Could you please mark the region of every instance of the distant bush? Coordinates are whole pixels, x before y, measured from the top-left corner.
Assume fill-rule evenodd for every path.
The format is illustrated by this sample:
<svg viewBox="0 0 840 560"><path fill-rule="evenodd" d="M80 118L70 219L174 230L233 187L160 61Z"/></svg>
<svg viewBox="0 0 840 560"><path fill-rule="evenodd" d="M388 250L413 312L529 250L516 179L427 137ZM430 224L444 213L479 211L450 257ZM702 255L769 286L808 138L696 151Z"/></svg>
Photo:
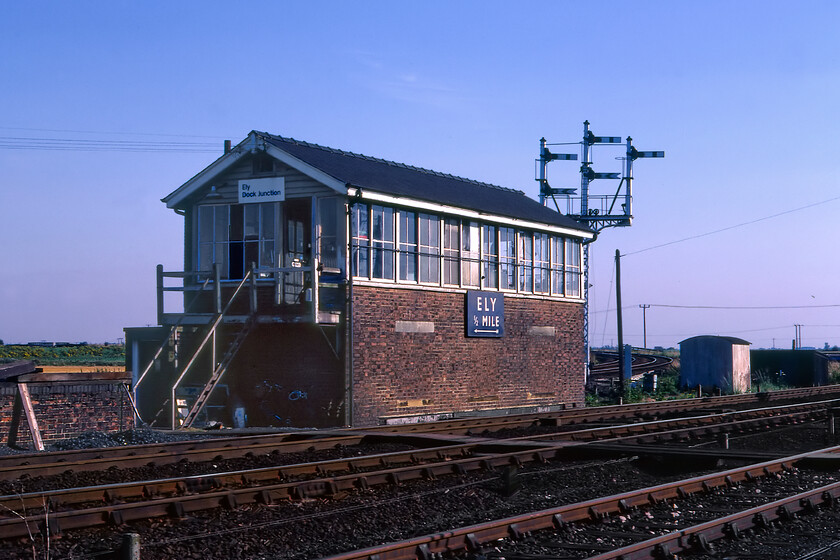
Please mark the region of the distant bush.
<svg viewBox="0 0 840 560"><path fill-rule="evenodd" d="M113 344L105 345L92 345L51 347L20 345L0 345L0 361L7 362L22 360L30 360L39 365L49 365L62 366L66 365L113 366L125 365L125 346Z"/></svg>
<svg viewBox="0 0 840 560"><path fill-rule="evenodd" d="M832 361L828 363L828 372L829 382L833 384L840 383L840 362Z"/></svg>

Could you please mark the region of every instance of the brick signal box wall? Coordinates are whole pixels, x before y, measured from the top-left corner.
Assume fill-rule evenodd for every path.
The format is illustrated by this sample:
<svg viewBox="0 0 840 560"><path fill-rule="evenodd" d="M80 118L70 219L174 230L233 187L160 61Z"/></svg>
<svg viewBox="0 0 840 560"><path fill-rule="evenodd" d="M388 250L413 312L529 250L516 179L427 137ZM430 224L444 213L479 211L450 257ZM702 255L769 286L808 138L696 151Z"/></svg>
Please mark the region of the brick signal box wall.
<svg viewBox="0 0 840 560"><path fill-rule="evenodd" d="M505 297L505 335L500 338L468 338L465 334L465 293L402 289L354 285L352 291L352 377L353 425L378 424L401 417L418 416L434 417L448 412L555 406L582 406L584 399L584 351L579 335L583 330L583 307L581 303L532 298Z"/></svg>

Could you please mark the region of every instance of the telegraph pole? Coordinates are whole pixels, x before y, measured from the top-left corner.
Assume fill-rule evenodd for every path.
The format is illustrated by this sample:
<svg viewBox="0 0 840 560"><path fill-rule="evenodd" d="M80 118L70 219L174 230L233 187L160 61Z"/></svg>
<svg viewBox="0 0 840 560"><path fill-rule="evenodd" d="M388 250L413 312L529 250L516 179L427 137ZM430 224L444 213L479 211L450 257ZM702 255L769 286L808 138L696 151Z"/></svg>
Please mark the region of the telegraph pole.
<svg viewBox="0 0 840 560"><path fill-rule="evenodd" d="M647 350L646 337L646 309L650 308L650 304L640 304L639 306L643 311L643 347Z"/></svg>
<svg viewBox="0 0 840 560"><path fill-rule="evenodd" d="M620 272L620 251L616 248L615 257L616 282L617 327L618 345L619 375L619 387L621 398L625 396L625 364L624 355L623 330L621 293Z"/></svg>

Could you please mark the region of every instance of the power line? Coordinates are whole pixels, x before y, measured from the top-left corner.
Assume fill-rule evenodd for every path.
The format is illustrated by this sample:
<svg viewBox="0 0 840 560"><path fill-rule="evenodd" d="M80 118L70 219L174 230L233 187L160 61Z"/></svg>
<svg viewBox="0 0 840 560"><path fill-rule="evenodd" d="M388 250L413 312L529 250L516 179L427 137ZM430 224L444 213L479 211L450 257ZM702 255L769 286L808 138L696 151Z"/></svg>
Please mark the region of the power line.
<svg viewBox="0 0 840 560"><path fill-rule="evenodd" d="M214 136L184 134L107 131L0 126L0 130L17 131L34 134L0 136L0 149L13 150L73 151L164 152L195 153L219 153L222 137ZM108 137L149 137L162 138L159 140L112 139ZM64 136L58 137L33 133L60 133ZM169 138L197 139L193 141L171 140ZM73 137L77 135L96 135L96 138L82 137Z"/></svg>
<svg viewBox="0 0 840 560"><path fill-rule="evenodd" d="M764 310L787 309L827 308L833 308L840 307L840 304L814 305L779 306L713 306L691 305L650 304L655 307L689 309L705 309L728 310Z"/></svg>
<svg viewBox="0 0 840 560"><path fill-rule="evenodd" d="M0 149L23 150L106 151L141 152L188 152L197 153L220 152L220 147L217 143L205 142L151 141L123 140L96 140L65 138L24 137L0 136Z"/></svg>
<svg viewBox="0 0 840 560"><path fill-rule="evenodd" d="M626 256L633 255L651 250L660 248L687 241L715 234L745 226L802 210L840 200L840 196L825 200L771 215L708 232L699 234L646 248L622 254L621 256Z"/></svg>
<svg viewBox="0 0 840 560"><path fill-rule="evenodd" d="M22 127L0 126L0 130L13 130L43 132L73 133L82 134L93 134L127 136L183 137L184 138L203 138L221 140L226 138L219 136L215 136L188 134L160 133L129 132L121 131L100 131L84 130L62 129L38 128Z"/></svg>

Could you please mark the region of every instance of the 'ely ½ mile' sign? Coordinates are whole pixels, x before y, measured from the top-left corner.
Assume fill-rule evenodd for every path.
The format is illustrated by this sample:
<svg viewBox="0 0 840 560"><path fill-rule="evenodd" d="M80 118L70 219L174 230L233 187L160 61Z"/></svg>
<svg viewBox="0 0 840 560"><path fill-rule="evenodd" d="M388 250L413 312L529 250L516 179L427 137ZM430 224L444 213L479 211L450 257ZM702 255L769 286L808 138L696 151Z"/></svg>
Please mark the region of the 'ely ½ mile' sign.
<svg viewBox="0 0 840 560"><path fill-rule="evenodd" d="M467 291L466 337L504 337L504 298L502 293L482 291Z"/></svg>

